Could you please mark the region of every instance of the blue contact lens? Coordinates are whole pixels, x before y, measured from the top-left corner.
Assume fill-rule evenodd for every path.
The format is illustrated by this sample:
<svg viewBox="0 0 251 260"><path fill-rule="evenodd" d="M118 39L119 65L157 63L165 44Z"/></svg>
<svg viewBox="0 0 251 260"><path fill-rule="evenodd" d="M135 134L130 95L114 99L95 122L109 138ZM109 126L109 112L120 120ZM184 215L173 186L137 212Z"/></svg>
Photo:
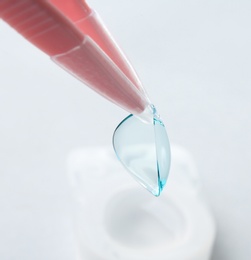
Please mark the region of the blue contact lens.
<svg viewBox="0 0 251 260"><path fill-rule="evenodd" d="M169 174L170 164L170 146L165 127L158 115L153 105L152 110L151 120L147 122L141 120L139 116L130 115L123 120L114 131L113 140L113 146L117 156L121 162L129 172L135 179L155 196L159 196L165 185Z"/></svg>

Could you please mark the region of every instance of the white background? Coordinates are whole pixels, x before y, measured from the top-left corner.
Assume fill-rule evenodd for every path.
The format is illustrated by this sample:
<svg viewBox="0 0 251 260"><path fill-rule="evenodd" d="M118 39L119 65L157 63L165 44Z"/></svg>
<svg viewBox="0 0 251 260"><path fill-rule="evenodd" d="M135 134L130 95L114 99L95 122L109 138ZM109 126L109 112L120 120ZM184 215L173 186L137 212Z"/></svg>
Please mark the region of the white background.
<svg viewBox="0 0 251 260"><path fill-rule="evenodd" d="M153 102L157 107L167 127L171 142L184 146L192 153L197 163L204 189L204 194L211 207L216 219L218 232L212 260L251 260L251 227L250 222L251 216L250 193L251 179L250 167L251 127L250 113L251 81L251 2L247 0L177 1L151 0L120 1L110 0L104 1L92 0L88 2L97 10L135 67ZM70 199L65 166L67 155L72 149L95 145L110 144L113 131L119 121L126 115L124 111L103 99L52 63L48 57L32 46L1 21L0 26L0 260L56 259L67 260L74 259L74 238L72 232L70 212Z"/></svg>

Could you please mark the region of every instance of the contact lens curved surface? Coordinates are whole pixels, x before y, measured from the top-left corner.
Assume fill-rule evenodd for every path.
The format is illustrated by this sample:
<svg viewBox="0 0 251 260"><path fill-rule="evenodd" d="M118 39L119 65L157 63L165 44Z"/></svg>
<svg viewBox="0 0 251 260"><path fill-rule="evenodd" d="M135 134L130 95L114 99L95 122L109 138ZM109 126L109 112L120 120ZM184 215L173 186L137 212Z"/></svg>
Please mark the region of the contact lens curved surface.
<svg viewBox="0 0 251 260"><path fill-rule="evenodd" d="M144 122L137 117L131 114L122 121L115 130L113 136L113 146L118 158L124 166L135 179L155 196L159 196L165 185L169 174L171 154L170 151L170 145L164 124L158 116L153 111L152 123L148 123Z"/></svg>

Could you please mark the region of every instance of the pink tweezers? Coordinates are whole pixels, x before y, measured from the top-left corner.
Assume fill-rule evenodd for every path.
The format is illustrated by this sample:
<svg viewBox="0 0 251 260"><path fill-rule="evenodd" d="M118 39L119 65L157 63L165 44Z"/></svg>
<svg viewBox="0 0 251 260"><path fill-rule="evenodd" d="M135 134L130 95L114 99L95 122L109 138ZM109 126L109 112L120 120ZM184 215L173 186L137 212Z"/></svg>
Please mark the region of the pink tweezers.
<svg viewBox="0 0 251 260"><path fill-rule="evenodd" d="M150 103L141 84L134 70L116 44L96 13L87 5L85 1L77 0L0 0L0 17L33 44L52 58L52 60L103 96L133 114L141 114Z"/></svg>

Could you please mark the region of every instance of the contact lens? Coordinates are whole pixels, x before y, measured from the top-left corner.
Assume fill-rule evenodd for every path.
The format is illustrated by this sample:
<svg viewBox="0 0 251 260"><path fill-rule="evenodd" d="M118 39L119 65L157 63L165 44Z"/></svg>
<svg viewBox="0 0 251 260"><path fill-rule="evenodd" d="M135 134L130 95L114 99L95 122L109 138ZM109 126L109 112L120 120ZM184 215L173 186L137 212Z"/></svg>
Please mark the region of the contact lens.
<svg viewBox="0 0 251 260"><path fill-rule="evenodd" d="M140 115L136 116L131 114L120 123L115 130L113 136L113 147L118 158L131 175L143 186L155 196L159 196L165 185L169 174L171 154L169 142L165 127L154 106L152 105L151 114L147 121L141 119Z"/></svg>

